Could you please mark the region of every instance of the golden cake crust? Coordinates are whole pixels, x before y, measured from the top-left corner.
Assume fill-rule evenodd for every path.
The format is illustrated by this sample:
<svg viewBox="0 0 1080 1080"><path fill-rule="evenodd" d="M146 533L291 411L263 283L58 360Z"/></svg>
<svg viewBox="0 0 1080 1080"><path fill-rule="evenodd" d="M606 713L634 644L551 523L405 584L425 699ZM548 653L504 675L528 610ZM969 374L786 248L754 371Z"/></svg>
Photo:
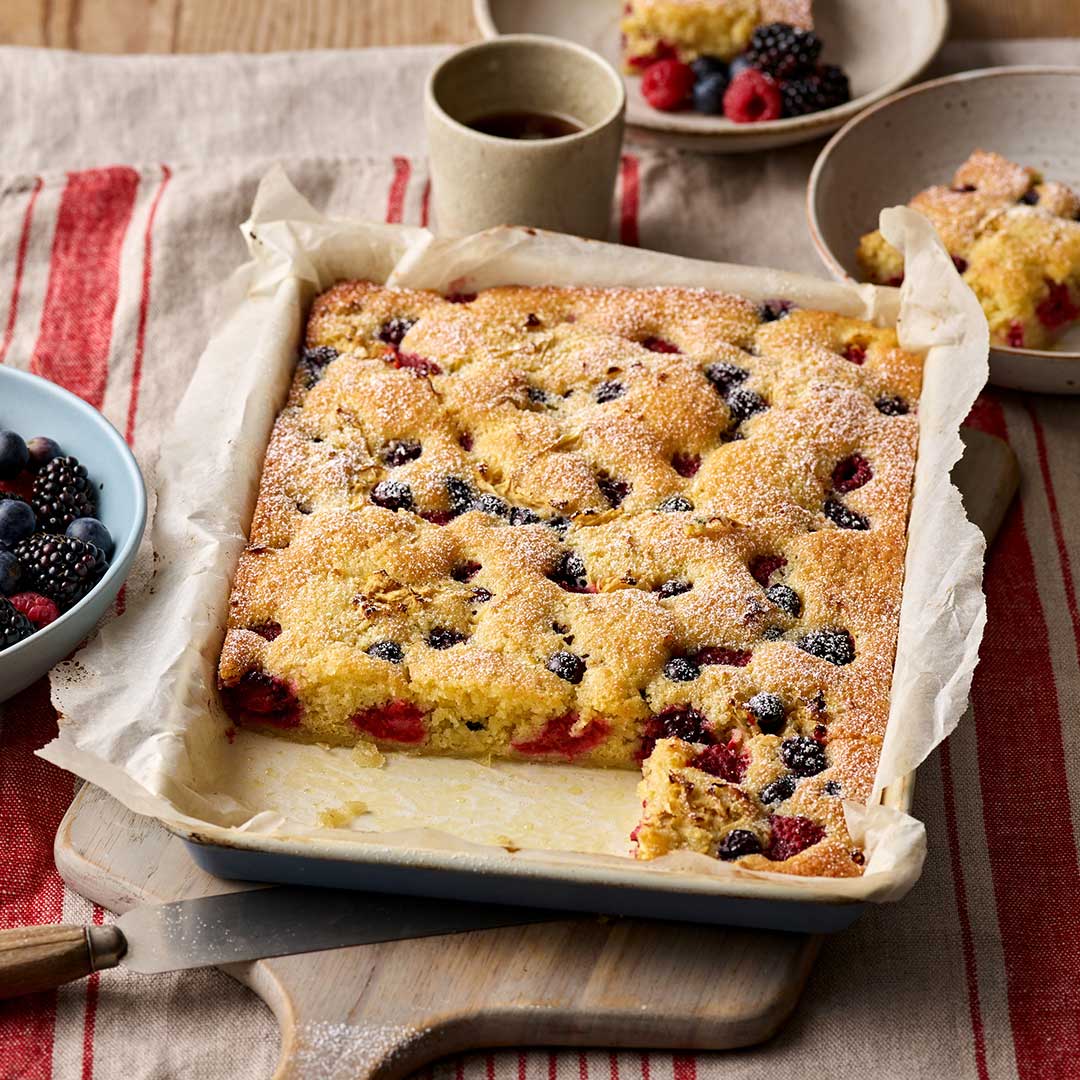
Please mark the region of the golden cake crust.
<svg viewBox="0 0 1080 1080"><path fill-rule="evenodd" d="M511 758L633 768L645 761L645 814L636 838L641 858L685 847L715 855L734 828L754 833L759 846L739 861L795 873L858 874L861 864L843 825L842 798L868 798L887 719L917 432L921 358L899 348L894 331L840 315L694 289L495 288L461 298L346 281L317 298L309 320L304 355L271 436L247 548L236 573L218 674L226 706L236 721L295 739L427 754ZM762 695L774 697L781 718L758 715ZM792 790L766 803L761 794L778 780ZM795 852L784 828L814 842Z"/></svg>

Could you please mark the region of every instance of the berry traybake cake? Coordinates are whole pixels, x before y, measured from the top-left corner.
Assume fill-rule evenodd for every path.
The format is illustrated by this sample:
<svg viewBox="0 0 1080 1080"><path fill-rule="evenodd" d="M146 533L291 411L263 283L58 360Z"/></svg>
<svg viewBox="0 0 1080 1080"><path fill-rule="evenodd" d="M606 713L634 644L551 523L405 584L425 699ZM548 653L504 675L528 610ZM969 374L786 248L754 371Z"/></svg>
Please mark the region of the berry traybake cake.
<svg viewBox="0 0 1080 1080"><path fill-rule="evenodd" d="M922 358L899 348L894 330L831 313L691 289L498 288L451 296L346 281L317 298L287 403L274 425L247 547L237 569L219 672L223 700L233 721L302 741L441 755L643 769L643 814L631 841L642 859L685 848L753 867L807 874L857 875L864 859L846 830L842 802L870 794L888 711L915 454Z"/></svg>
<svg viewBox="0 0 1080 1080"><path fill-rule="evenodd" d="M812 26L811 0L630 0L625 5L621 24L624 64L629 72L639 72L657 60L674 59L686 64L704 55L730 60L746 48L753 32L759 25L780 22L807 29Z"/></svg>
<svg viewBox="0 0 1080 1080"><path fill-rule="evenodd" d="M954 175L951 186L934 185L915 196L908 205L924 214L934 225L962 275L980 301L989 324L992 342L1015 347L1047 348L1080 317L1080 197L1062 183L1044 180L1038 171L1007 160L999 154L976 150ZM882 284L901 284L903 277L903 257L876 231L862 236L857 253L861 270L867 279Z"/></svg>

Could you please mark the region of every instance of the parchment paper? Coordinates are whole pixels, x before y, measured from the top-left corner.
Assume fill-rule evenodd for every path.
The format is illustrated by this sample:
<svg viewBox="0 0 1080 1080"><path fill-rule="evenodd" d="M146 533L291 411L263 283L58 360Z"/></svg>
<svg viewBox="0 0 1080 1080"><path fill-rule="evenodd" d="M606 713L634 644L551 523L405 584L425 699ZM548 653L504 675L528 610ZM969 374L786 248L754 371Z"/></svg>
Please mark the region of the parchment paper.
<svg viewBox="0 0 1080 1080"><path fill-rule="evenodd" d="M849 824L869 855L863 878L839 881L756 874L685 851L640 865L627 858L627 836L637 816L636 773L548 765L420 759L392 753L380 769L351 750L299 745L243 731L229 744L214 684L232 574L245 541L270 428L286 392L308 303L315 292L349 276L403 286L471 290L497 284L682 285L728 290L759 300L777 296L896 327L906 348L928 349L899 645L889 723L874 793L909 773L955 726L965 707L985 615L981 587L983 537L967 520L947 473L962 451L957 429L986 379L987 329L980 310L926 221L903 207L882 213L882 229L905 254L908 271L902 290L836 284L789 273L717 264L518 229L501 229L459 240L437 240L424 230L323 218L275 168L262 183L244 232L252 259L225 285L226 318L206 350L162 447L152 540L158 567L150 589L128 601L128 611L53 675L53 699L63 718L59 737L41 751L43 757L99 785L134 811L216 836L258 833L317 845L346 843L409 855L419 850L556 865L631 867L640 874L672 872L782 882L796 892L882 901L901 897L918 877L926 849L923 825L890 806L846 804Z"/></svg>

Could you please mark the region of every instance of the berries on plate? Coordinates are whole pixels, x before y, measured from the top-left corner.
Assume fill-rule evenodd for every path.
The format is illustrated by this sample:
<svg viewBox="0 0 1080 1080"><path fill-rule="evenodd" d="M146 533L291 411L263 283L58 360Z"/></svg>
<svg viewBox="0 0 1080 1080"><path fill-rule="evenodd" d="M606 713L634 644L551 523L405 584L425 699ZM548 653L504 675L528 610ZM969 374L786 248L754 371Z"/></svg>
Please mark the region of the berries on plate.
<svg viewBox="0 0 1080 1080"><path fill-rule="evenodd" d="M695 111L704 115L722 115L724 110L724 97L729 85L729 80L726 73L713 73L697 79L693 88L693 106Z"/></svg>
<svg viewBox="0 0 1080 1080"><path fill-rule="evenodd" d="M641 89L646 100L652 107L662 111L673 111L682 107L690 97L694 86L694 74L689 66L674 59L662 59L650 65L644 72Z"/></svg>
<svg viewBox="0 0 1080 1080"><path fill-rule="evenodd" d="M778 79L788 78L807 72L815 66L822 49L822 41L813 31L778 22L760 26L755 29L746 51L747 58L755 68Z"/></svg>
<svg viewBox="0 0 1080 1080"><path fill-rule="evenodd" d="M734 77L724 96L723 105L724 116L736 123L754 123L779 119L782 114L782 99L779 87L772 77L754 68L750 68Z"/></svg>
<svg viewBox="0 0 1080 1080"><path fill-rule="evenodd" d="M799 77L783 80L780 85L784 117L795 117L818 112L847 103L851 99L850 85L847 77L841 69L833 65L825 65L816 71Z"/></svg>

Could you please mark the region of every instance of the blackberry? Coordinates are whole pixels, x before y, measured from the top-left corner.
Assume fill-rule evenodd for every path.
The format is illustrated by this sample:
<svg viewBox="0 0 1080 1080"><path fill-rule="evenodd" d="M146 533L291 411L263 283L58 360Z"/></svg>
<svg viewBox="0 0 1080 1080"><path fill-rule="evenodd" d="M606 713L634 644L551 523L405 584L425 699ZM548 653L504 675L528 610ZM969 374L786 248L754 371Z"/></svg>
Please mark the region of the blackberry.
<svg viewBox="0 0 1080 1080"><path fill-rule="evenodd" d="M662 599L665 599L680 595L691 590L693 586L690 582L678 579L672 579L663 583L657 591L658 596Z"/></svg>
<svg viewBox="0 0 1080 1080"><path fill-rule="evenodd" d="M654 717L652 726L656 728L663 737L678 738L688 742L702 743L710 740L704 728L706 721L704 715L690 705L676 705L664 709L661 713Z"/></svg>
<svg viewBox="0 0 1080 1080"><path fill-rule="evenodd" d="M795 790L797 783L796 777L790 774L779 777L761 790L759 797L763 804L768 805L779 802L791 797Z"/></svg>
<svg viewBox="0 0 1080 1080"><path fill-rule="evenodd" d="M850 633L845 630L822 629L809 632L798 643L800 648L811 655L828 661L838 666L849 664L855 659L855 645Z"/></svg>
<svg viewBox="0 0 1080 1080"><path fill-rule="evenodd" d="M451 512L456 516L464 513L471 508L474 500L473 490L467 482L457 477L447 477L444 482L450 505Z"/></svg>
<svg viewBox="0 0 1080 1080"><path fill-rule="evenodd" d="M795 117L818 112L841 105L850 100L850 87L846 75L838 68L830 67L802 77L789 79L780 84L783 113L785 117Z"/></svg>
<svg viewBox="0 0 1080 1080"><path fill-rule="evenodd" d="M107 558L102 550L90 543L73 537L40 532L20 542L14 549L15 556L22 566L24 586L53 600L64 610L81 600L99 581L107 566Z"/></svg>
<svg viewBox="0 0 1080 1080"><path fill-rule="evenodd" d="M721 860L730 861L749 855L762 852L762 846L756 835L748 830L734 829L729 832L720 843L717 850L717 855Z"/></svg>
<svg viewBox="0 0 1080 1080"><path fill-rule="evenodd" d="M401 645L393 641L385 640L374 643L367 648L366 652L373 657L396 664L402 662L404 655Z"/></svg>
<svg viewBox="0 0 1080 1080"><path fill-rule="evenodd" d="M740 386L731 390L726 399L733 418L736 424L743 422L752 416L767 409L768 405L761 396L751 390Z"/></svg>
<svg viewBox="0 0 1080 1080"><path fill-rule="evenodd" d="M864 516L846 506L838 500L828 499L825 503L823 509L825 516L835 523L839 528L858 531L864 531L869 530L870 526L869 520Z"/></svg>
<svg viewBox="0 0 1080 1080"><path fill-rule="evenodd" d="M538 514L528 508L520 507L515 507L510 510L509 517L509 523L513 526L529 525L539 523L541 519Z"/></svg>
<svg viewBox="0 0 1080 1080"><path fill-rule="evenodd" d="M10 603L7 599L0 597L0 651L15 645L35 632L35 628L28 618Z"/></svg>
<svg viewBox="0 0 1080 1080"><path fill-rule="evenodd" d="M727 395L730 390L747 379L750 374L749 370L727 362L714 362L703 371L706 378L721 395Z"/></svg>
<svg viewBox="0 0 1080 1080"><path fill-rule="evenodd" d="M546 669L569 683L576 685L580 683L586 670L586 666L583 660L574 653L563 651L552 654L548 659L545 665Z"/></svg>
<svg viewBox="0 0 1080 1080"><path fill-rule="evenodd" d="M757 722L760 729L764 734L776 734L783 728L785 720L785 711L783 701L778 695L767 692L759 692L747 701L747 708Z"/></svg>
<svg viewBox="0 0 1080 1080"><path fill-rule="evenodd" d="M775 584L766 589L765 595L769 600L792 616L798 618L802 610L801 599L793 589L784 584Z"/></svg>
<svg viewBox="0 0 1080 1080"><path fill-rule="evenodd" d="M401 317L394 317L384 322L378 333L379 340L396 348L400 345L405 335L415 324L415 320Z"/></svg>
<svg viewBox="0 0 1080 1080"><path fill-rule="evenodd" d="M623 385L616 381L608 381L602 383L597 386L594 392L594 398L597 403L606 403L621 397L625 393L625 389Z"/></svg>
<svg viewBox="0 0 1080 1080"><path fill-rule="evenodd" d="M526 387L526 394L530 403L543 406L547 405L549 398L547 392L540 387L531 384Z"/></svg>
<svg viewBox="0 0 1080 1080"><path fill-rule="evenodd" d="M786 79L808 71L816 65L823 43L813 31L799 28L783 22L761 25L754 31L746 52L753 66L777 79Z"/></svg>
<svg viewBox="0 0 1080 1080"><path fill-rule="evenodd" d="M570 526L570 520L563 516L555 516L543 522L561 538L565 538Z"/></svg>
<svg viewBox="0 0 1080 1080"><path fill-rule="evenodd" d="M383 464L389 468L399 467L419 458L422 452L422 447L419 442L412 440L391 440L382 447L379 456Z"/></svg>
<svg viewBox="0 0 1080 1080"><path fill-rule="evenodd" d="M662 512L668 513L681 512L688 512L694 509L693 504L689 499L681 495L672 495L663 500L659 505L657 509Z"/></svg>
<svg viewBox="0 0 1080 1080"><path fill-rule="evenodd" d="M95 494L86 469L73 456L61 456L47 463L38 473L33 484L31 504L37 519L37 529L47 533L61 533L77 518L96 516Z"/></svg>
<svg viewBox="0 0 1080 1080"><path fill-rule="evenodd" d="M769 641L775 641L783 639L784 630L781 627L766 627L762 632L763 639Z"/></svg>
<svg viewBox="0 0 1080 1080"><path fill-rule="evenodd" d="M888 416L901 416L909 414L909 407L906 401L902 397L895 396L893 397L881 397L875 401L875 406L881 414Z"/></svg>
<svg viewBox="0 0 1080 1080"><path fill-rule="evenodd" d="M581 556L574 552L565 552L554 569L549 576L556 583L566 590L573 592L585 592L588 587L585 564Z"/></svg>
<svg viewBox="0 0 1080 1080"><path fill-rule="evenodd" d="M427 642L432 649L445 650L467 639L467 635L452 628L436 627L428 634Z"/></svg>
<svg viewBox="0 0 1080 1080"><path fill-rule="evenodd" d="M495 494L483 493L475 501L472 508L497 517L509 518L511 511L507 503Z"/></svg>
<svg viewBox="0 0 1080 1080"><path fill-rule="evenodd" d="M112 556L114 549L114 542L106 526L96 518L77 518L66 528L66 535L91 543L103 551L108 559Z"/></svg>
<svg viewBox="0 0 1080 1080"><path fill-rule="evenodd" d="M329 346L319 346L312 348L305 348L302 352L297 368L302 378L304 389L311 389L320 381L330 363L337 359L339 355L336 349Z"/></svg>
<svg viewBox="0 0 1080 1080"><path fill-rule="evenodd" d="M685 682L692 681L698 678L700 670L697 664L690 658L684 656L673 658L666 663L663 670L665 677L672 681Z"/></svg>
<svg viewBox="0 0 1080 1080"><path fill-rule="evenodd" d="M599 476L596 483L604 497L612 508L618 507L624 500L631 490L631 486L628 482L607 476Z"/></svg>
<svg viewBox="0 0 1080 1080"><path fill-rule="evenodd" d="M410 486L403 482L391 480L383 480L371 491L371 501L376 505L393 511L413 509L413 498Z"/></svg>
<svg viewBox="0 0 1080 1080"><path fill-rule="evenodd" d="M824 747L814 739L804 736L796 736L783 741L780 748L780 757L784 764L797 776L811 776L821 772L828 766Z"/></svg>

